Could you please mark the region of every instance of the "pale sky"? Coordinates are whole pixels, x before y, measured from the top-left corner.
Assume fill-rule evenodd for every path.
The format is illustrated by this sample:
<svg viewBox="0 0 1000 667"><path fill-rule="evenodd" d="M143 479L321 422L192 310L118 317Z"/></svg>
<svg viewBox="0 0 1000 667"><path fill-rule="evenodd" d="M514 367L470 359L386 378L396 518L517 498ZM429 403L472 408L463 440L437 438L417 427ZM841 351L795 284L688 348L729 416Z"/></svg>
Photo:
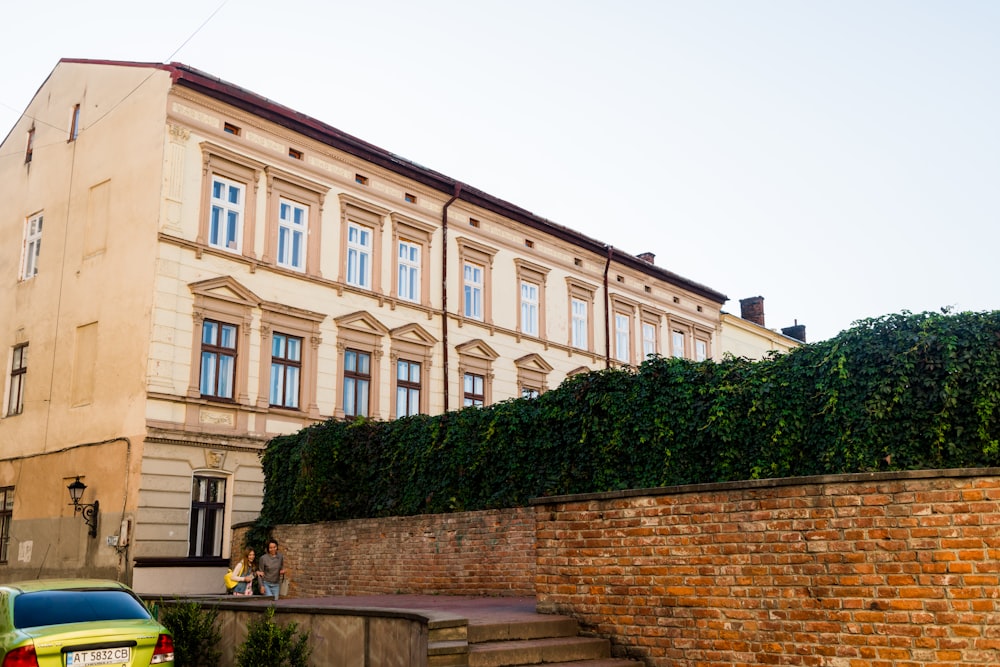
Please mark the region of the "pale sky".
<svg viewBox="0 0 1000 667"><path fill-rule="evenodd" d="M654 252L657 264L730 296L724 310L739 315L739 298L762 295L769 329L805 323L809 341L829 339L858 319L905 311L1000 309L996 282L1000 250L1000 1L996 0L604 0L369 0L357 1L174 0L168 4L128 0L3 2L0 36L0 139L7 133L61 57L185 63L328 123L334 127L632 254Z"/></svg>

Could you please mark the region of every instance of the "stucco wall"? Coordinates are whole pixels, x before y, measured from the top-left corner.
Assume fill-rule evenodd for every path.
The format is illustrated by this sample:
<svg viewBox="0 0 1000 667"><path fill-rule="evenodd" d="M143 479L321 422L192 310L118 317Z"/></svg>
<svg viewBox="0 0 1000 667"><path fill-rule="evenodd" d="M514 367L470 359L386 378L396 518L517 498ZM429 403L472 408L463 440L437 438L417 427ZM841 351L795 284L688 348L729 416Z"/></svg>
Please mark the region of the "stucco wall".
<svg viewBox="0 0 1000 667"><path fill-rule="evenodd" d="M539 610L573 615L588 632L612 638L615 654L641 658L647 665L665 667L775 664L856 667L875 665L996 665L1000 659L1000 469L981 469L777 480L550 499L537 505L537 597Z"/></svg>

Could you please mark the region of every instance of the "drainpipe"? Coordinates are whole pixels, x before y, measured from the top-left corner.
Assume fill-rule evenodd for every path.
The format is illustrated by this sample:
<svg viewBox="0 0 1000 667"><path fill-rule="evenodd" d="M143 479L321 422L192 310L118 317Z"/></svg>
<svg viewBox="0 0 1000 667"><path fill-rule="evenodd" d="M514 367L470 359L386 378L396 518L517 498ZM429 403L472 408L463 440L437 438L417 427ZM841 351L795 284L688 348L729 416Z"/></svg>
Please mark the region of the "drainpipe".
<svg viewBox="0 0 1000 667"><path fill-rule="evenodd" d="M610 321L610 305L608 275L613 251L612 245L606 246L607 252L607 257L603 273L603 285L605 308L604 316L605 322L605 358L606 368L610 368L611 350L610 338L611 334Z"/></svg>
<svg viewBox="0 0 1000 667"><path fill-rule="evenodd" d="M454 188L454 194L445 204L442 211L442 305L441 310L442 324L443 372L444 413L449 411L449 353L448 330L448 307L447 303L448 287L448 208L460 195L462 187L461 183L456 182Z"/></svg>

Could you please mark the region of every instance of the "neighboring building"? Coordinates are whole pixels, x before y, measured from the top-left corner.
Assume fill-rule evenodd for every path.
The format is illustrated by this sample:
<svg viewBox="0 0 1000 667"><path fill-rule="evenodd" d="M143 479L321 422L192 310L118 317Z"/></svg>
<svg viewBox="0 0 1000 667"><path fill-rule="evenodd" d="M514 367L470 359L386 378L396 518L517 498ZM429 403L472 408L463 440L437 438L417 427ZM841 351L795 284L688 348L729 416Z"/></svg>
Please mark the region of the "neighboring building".
<svg viewBox="0 0 1000 667"><path fill-rule="evenodd" d="M0 230L7 241L0 252L0 341L5 369L0 430L0 579L75 574L115 577L151 594L217 591L230 550L230 526L257 517L264 490L258 455L269 439L325 419L362 415L383 420L541 394L574 373L619 364L638 365L647 353L711 358L725 295L653 265L651 255L631 256L185 65L63 60L54 69L0 148ZM100 502L93 538L66 490L78 478L86 486L81 503Z"/></svg>
<svg viewBox="0 0 1000 667"><path fill-rule="evenodd" d="M764 303L763 297L757 296L740 300L741 310L740 318L725 312L721 312L718 340L719 357L726 354L757 360L761 359L771 352L787 352L805 343L805 325L796 325L784 328L779 332L765 328Z"/></svg>

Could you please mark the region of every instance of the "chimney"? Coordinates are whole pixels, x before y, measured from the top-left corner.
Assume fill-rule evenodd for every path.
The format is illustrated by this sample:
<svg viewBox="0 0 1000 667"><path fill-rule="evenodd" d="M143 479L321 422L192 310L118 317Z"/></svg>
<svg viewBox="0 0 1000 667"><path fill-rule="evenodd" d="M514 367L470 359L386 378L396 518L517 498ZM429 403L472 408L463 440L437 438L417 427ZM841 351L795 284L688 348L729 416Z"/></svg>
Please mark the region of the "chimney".
<svg viewBox="0 0 1000 667"><path fill-rule="evenodd" d="M765 326L765 320L763 303L764 299L762 296L744 298L740 300L741 310L741 317L760 326Z"/></svg>
<svg viewBox="0 0 1000 667"><path fill-rule="evenodd" d="M655 258L655 254L651 252L645 252L637 255L638 259L650 264L654 264Z"/></svg>
<svg viewBox="0 0 1000 667"><path fill-rule="evenodd" d="M782 328L781 331L783 335L796 339L803 343L806 343L806 329L805 325L799 325L796 319L794 326Z"/></svg>

